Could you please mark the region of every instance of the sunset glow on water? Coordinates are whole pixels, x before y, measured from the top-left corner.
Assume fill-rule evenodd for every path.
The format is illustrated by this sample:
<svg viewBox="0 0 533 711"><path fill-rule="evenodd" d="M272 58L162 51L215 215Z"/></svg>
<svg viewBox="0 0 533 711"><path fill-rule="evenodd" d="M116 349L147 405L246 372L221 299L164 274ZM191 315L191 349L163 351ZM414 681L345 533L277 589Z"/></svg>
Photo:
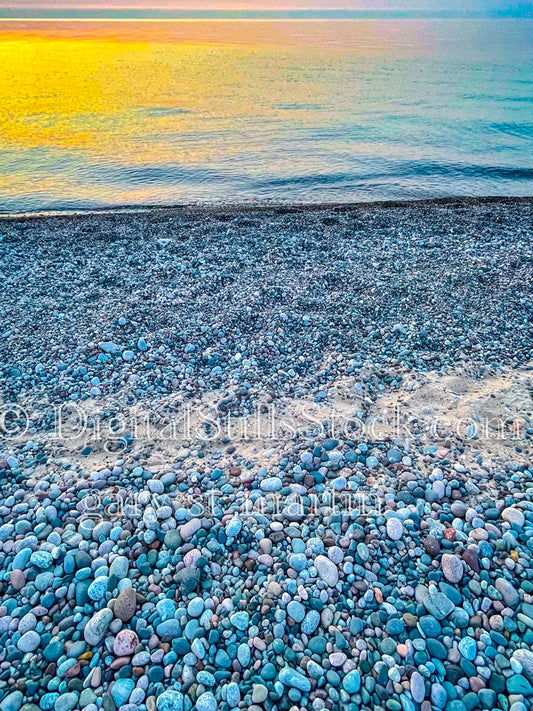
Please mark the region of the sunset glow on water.
<svg viewBox="0 0 533 711"><path fill-rule="evenodd" d="M228 201L330 201L414 198L449 195L532 194L533 179L531 139L533 128L533 20L433 20L82 22L1 22L0 27L0 205L1 211L109 205Z"/></svg>

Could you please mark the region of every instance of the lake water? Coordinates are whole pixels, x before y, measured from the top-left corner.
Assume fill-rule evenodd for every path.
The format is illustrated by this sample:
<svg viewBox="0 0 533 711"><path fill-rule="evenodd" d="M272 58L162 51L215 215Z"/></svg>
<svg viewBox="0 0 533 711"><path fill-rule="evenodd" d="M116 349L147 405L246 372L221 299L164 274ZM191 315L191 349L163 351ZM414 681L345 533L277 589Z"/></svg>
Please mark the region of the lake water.
<svg viewBox="0 0 533 711"><path fill-rule="evenodd" d="M339 202L463 195L533 195L533 20L381 20L87 22L0 22L0 211L22 211L114 205L232 201Z"/></svg>

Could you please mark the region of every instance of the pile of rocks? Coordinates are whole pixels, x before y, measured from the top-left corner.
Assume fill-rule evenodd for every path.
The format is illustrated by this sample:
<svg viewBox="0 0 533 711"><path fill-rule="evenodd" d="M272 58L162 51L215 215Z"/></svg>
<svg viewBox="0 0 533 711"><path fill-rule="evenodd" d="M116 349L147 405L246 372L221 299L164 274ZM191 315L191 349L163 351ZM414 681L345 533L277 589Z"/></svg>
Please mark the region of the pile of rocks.
<svg viewBox="0 0 533 711"><path fill-rule="evenodd" d="M533 468L518 464L509 469L467 471L458 461L458 451L408 449L397 442L359 442L324 439L313 444L296 442L270 470L249 471L231 466L229 455L200 463L178 460L154 475L145 465L118 460L98 477L80 476L63 460L48 460L46 479L34 479L35 452L27 450L2 458L0 625L0 711L107 709L162 711L252 709L350 709L383 707L393 711L437 708L457 711L500 708L524 711L533 700ZM182 496L192 491L195 504L184 507ZM87 505L98 491L98 504ZM112 514L122 496L121 512Z"/></svg>
<svg viewBox="0 0 533 711"><path fill-rule="evenodd" d="M533 472L529 446L533 428L513 454L516 461L489 462L456 438L436 446L394 439L338 438L326 430L311 441L296 434L260 464L228 439L220 450L190 446L153 466L149 444L99 459L89 446L74 452L41 434L54 426L49 403L100 402L123 391L140 406L219 392L218 413L252 413L257 401L305 395L323 402L337 377L350 377L363 402L372 402L378 393L401 388L405 372L442 370L467 363L475 375L528 361L533 353L531 202L470 205L306 210L266 208L258 211L177 210L3 221L0 225L3 292L0 343L0 391L3 402L24 406L31 416L25 438L3 437L0 446L0 711L186 711L386 709L390 711L528 710L533 702Z"/></svg>

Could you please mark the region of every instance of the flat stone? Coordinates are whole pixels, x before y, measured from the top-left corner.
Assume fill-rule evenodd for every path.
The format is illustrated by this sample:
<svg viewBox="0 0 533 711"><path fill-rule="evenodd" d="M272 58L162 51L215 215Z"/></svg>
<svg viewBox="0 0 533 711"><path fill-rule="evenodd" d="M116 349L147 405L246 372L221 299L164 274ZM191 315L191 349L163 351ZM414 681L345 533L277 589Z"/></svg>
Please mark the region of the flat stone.
<svg viewBox="0 0 533 711"><path fill-rule="evenodd" d="M437 620L442 620L452 613L455 608L454 604L444 593L437 591L429 591L422 601L428 612L434 616Z"/></svg>
<svg viewBox="0 0 533 711"><path fill-rule="evenodd" d="M306 693L310 691L311 687L310 681L301 673L289 667L284 667L279 673L278 678L280 682L286 686L297 689L302 692Z"/></svg>

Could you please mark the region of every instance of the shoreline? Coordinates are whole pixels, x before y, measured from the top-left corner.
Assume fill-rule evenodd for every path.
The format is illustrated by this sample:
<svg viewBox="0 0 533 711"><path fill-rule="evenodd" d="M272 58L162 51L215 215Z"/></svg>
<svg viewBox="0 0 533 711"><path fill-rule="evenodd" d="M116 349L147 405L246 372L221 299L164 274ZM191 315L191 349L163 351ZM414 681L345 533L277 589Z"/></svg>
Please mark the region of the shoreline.
<svg viewBox="0 0 533 711"><path fill-rule="evenodd" d="M533 199L451 199L427 202L348 205L172 208L0 220L0 515L0 705L3 711L99 711L271 711L480 710L526 711L533 694Z"/></svg>
<svg viewBox="0 0 533 711"><path fill-rule="evenodd" d="M38 219L53 217L80 217L94 215L103 215L140 214L150 212L187 212L211 214L213 212L225 212L229 213L246 212L260 213L275 210L287 210L293 212L330 210L334 211L406 208L410 207L414 209L435 206L473 206L489 204L507 204L512 205L533 203L533 196L451 196L438 198L427 198L408 200L395 200L311 203L235 203L205 204L183 203L160 205L155 204L143 205L104 206L99 208L43 210L30 212L9 213L0 211L0 220Z"/></svg>

